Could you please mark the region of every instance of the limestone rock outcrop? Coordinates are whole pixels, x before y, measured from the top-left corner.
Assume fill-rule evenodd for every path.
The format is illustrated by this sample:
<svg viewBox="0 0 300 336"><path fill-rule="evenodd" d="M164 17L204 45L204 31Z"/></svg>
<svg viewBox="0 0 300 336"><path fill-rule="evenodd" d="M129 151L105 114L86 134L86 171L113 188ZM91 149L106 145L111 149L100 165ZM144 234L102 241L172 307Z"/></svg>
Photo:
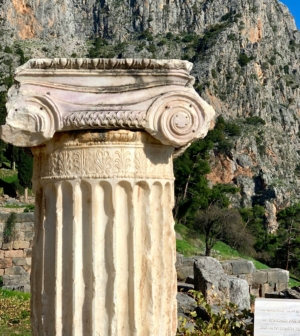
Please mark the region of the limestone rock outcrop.
<svg viewBox="0 0 300 336"><path fill-rule="evenodd" d="M254 202L265 206L269 232L277 230L276 212L292 202L300 196L299 164L300 72L299 63L300 33L287 7L277 0L249 1L232 0L174 1L158 0L142 1L84 0L50 1L26 0L4 0L0 5L0 31L2 35L2 45L0 71L4 78L11 74L11 69L17 65L19 57L12 54L4 47L18 43L28 57L66 57L71 56L86 57L90 45L86 41L91 37L99 37L101 57L182 58L193 60L195 66L192 73L196 79L195 85L201 96L213 106L218 114L241 126L242 132L240 136L229 137L233 145L231 152L224 156L211 152L212 173L209 177L212 182L235 183L241 190L239 197L233 200L236 205L251 206ZM265 123L251 124L246 119L252 116L259 117ZM0 86L0 91L8 88L4 81Z"/></svg>

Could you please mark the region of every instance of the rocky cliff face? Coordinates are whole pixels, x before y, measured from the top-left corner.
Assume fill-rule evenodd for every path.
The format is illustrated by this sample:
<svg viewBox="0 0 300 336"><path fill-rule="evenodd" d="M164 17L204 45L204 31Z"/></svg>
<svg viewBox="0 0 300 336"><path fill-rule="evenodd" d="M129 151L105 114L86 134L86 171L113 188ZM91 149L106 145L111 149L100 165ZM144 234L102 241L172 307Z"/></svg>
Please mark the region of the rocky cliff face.
<svg viewBox="0 0 300 336"><path fill-rule="evenodd" d="M85 56L89 47L88 38L100 36L94 50L99 56L175 58L185 58L194 62L193 74L196 78L196 86L201 96L212 104L218 113L241 127L241 135L228 136L233 146L226 154L212 153L211 158L212 173L208 176L212 183L232 182L239 186L241 191L239 197L233 200L238 205L250 206L254 203L265 204L270 231L277 230L276 211L297 200L300 194L300 148L299 129L300 107L300 34L288 9L277 0L101 0L4 0L0 6L1 32L4 45L14 46L17 41L27 56ZM0 58L8 56L2 52ZM2 71L8 71L6 66Z"/></svg>

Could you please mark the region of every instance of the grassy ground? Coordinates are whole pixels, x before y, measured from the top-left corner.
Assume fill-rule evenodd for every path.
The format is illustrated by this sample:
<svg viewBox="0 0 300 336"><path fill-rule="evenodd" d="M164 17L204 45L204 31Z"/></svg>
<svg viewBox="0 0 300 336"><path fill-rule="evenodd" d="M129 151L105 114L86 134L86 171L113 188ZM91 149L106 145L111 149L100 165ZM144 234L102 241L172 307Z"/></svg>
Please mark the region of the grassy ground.
<svg viewBox="0 0 300 336"><path fill-rule="evenodd" d="M1 192L11 197L16 197L17 194L16 191L19 186L18 180L17 171L15 171L7 169L1 169L0 172L0 188L2 189Z"/></svg>
<svg viewBox="0 0 300 336"><path fill-rule="evenodd" d="M31 336L30 321L30 294L12 291L9 291L0 289L0 336Z"/></svg>
<svg viewBox="0 0 300 336"><path fill-rule="evenodd" d="M189 229L183 225L175 225L176 232L180 234L183 240L176 239L176 245L177 251L185 256L204 255L205 250L204 237ZM252 260L257 270L266 269L270 268L270 267L248 256L241 254L236 250L232 249L231 247L226 244L222 242L218 242L213 246L212 256L219 260L223 260L243 258L248 260ZM291 274L290 275L289 287L300 286L300 279L298 279Z"/></svg>
<svg viewBox="0 0 300 336"><path fill-rule="evenodd" d="M5 182L9 183L16 182L18 180L17 171L6 169L1 169L0 172L0 179L4 181Z"/></svg>

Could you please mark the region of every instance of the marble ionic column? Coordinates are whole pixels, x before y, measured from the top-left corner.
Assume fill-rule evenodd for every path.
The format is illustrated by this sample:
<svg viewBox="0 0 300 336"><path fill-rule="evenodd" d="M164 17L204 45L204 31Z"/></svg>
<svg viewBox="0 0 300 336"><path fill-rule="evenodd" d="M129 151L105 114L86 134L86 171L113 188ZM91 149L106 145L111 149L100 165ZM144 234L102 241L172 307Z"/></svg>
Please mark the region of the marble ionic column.
<svg viewBox="0 0 300 336"><path fill-rule="evenodd" d="M32 59L15 71L15 84L8 92L6 124L0 128L1 139L20 147L31 147L34 157L33 188L36 196L35 217L35 234L31 278L31 319L33 336L175 336L177 323L174 221L172 215L174 200L173 152L181 153L193 140L204 138L212 124L215 113L211 106L198 96L193 87L194 79L190 74L192 63L179 60L118 59Z"/></svg>
<svg viewBox="0 0 300 336"><path fill-rule="evenodd" d="M138 335L176 335L176 300L175 245L174 222L172 216L174 180L172 162L173 147L163 145L145 132L121 130L120 131L60 133L56 134L53 139L46 144L34 149L35 165L34 181L36 192L36 218L37 234L35 240L33 256L32 283L34 335L80 336L107 335L129 336Z"/></svg>

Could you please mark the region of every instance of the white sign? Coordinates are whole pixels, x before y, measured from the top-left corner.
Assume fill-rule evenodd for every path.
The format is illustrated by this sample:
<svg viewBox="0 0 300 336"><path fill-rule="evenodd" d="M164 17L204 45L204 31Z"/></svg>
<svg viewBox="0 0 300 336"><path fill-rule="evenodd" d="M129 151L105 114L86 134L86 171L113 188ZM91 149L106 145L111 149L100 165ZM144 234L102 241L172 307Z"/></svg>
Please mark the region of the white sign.
<svg viewBox="0 0 300 336"><path fill-rule="evenodd" d="M256 299L255 302L254 334L254 336L300 336L300 300L282 299Z"/></svg>

